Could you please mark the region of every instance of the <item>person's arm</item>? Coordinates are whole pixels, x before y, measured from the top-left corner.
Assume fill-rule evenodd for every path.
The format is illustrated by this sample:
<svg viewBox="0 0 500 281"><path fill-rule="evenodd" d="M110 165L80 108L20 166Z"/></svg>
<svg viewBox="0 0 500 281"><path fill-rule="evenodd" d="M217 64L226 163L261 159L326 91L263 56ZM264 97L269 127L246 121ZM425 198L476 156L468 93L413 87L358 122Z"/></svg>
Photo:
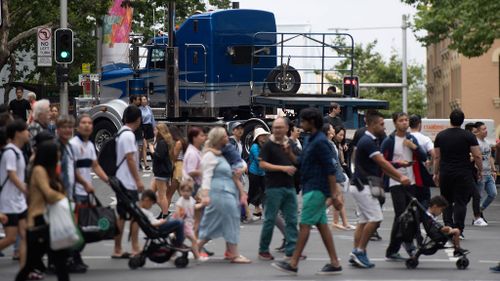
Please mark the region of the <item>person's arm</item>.
<svg viewBox="0 0 500 281"><path fill-rule="evenodd" d="M433 162L434 162L433 172L434 176L433 177L435 182L437 186L439 186L439 182L440 166L441 156L440 149L439 147L435 147L434 150L434 158Z"/></svg>
<svg viewBox="0 0 500 281"><path fill-rule="evenodd" d="M489 160L491 169L492 171L492 175L496 180L497 174L497 169L496 171L495 161L493 157L491 156Z"/></svg>
<svg viewBox="0 0 500 281"><path fill-rule="evenodd" d="M410 185L411 183L409 179L405 176L401 175L392 165L392 164L387 161L381 154L376 154L371 157L376 164L379 165L385 174L404 185Z"/></svg>
<svg viewBox="0 0 500 281"><path fill-rule="evenodd" d="M202 168L200 167L198 167L198 161L194 159L190 159L193 157L197 157L195 155L187 154L186 154L184 158L183 164L184 166L183 168L189 176L193 178L200 177L202 176Z"/></svg>
<svg viewBox="0 0 500 281"><path fill-rule="evenodd" d="M126 160L125 160L129 170L136 184L138 191L141 192L144 190L144 185L139 175L137 168L137 163L134 156L134 152L131 152L126 154Z"/></svg>
<svg viewBox="0 0 500 281"><path fill-rule="evenodd" d="M271 151L270 150L270 144L268 143L261 148L260 157L259 167L267 171L276 172L281 172L286 173L290 175L292 175L296 172L296 168L293 166L288 166L278 165L272 164L269 162L271 157L270 156ZM287 154L293 154L290 147L288 145L287 150Z"/></svg>
<svg viewBox="0 0 500 281"><path fill-rule="evenodd" d="M179 156L182 149L182 143L181 141L177 141L175 144L173 151L173 159L174 161L177 160L178 156Z"/></svg>
<svg viewBox="0 0 500 281"><path fill-rule="evenodd" d="M102 168L97 161L98 160L93 160L92 163L92 168L96 175L103 181L107 183L109 179L108 178L107 174L104 172Z"/></svg>
<svg viewBox="0 0 500 281"><path fill-rule="evenodd" d="M20 180L15 171L8 170L7 173L7 175L9 179L23 194L27 195L28 193L28 191L25 183Z"/></svg>
<svg viewBox="0 0 500 281"><path fill-rule="evenodd" d="M78 171L77 169L75 172L75 178L76 182L81 184L84 188L87 193L94 193L95 191L95 190L92 185L92 184L88 182L83 178Z"/></svg>
<svg viewBox="0 0 500 281"><path fill-rule="evenodd" d="M474 160L476 166L478 170L479 180L480 178L481 180L483 167L482 162L482 154L478 145L476 145L470 147L470 151Z"/></svg>
<svg viewBox="0 0 500 281"><path fill-rule="evenodd" d="M8 217L4 214L0 213L0 223L2 224L6 224L8 221Z"/></svg>
<svg viewBox="0 0 500 281"><path fill-rule="evenodd" d="M39 188L48 204L52 204L64 198L65 196L64 194L56 191L50 187L49 182L49 178L47 173L43 167L39 166L35 166L32 173L31 180L31 185Z"/></svg>
<svg viewBox="0 0 500 281"><path fill-rule="evenodd" d="M215 155L211 152L207 152L203 157L201 163L201 168L203 172L202 178L202 182L200 195L202 199L202 203L206 206L210 203L209 192L213 175L214 170L217 165L218 161Z"/></svg>

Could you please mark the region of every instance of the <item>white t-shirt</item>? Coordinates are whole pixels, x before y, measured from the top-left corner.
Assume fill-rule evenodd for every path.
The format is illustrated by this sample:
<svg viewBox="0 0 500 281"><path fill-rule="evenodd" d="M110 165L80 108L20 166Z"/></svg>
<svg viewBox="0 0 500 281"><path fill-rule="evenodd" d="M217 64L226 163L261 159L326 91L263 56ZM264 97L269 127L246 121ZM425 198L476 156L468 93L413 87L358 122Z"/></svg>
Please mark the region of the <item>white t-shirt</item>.
<svg viewBox="0 0 500 281"><path fill-rule="evenodd" d="M434 149L434 145L432 141L429 137L425 135L420 132L411 132L411 136L412 135L416 138L419 145L420 146L424 148L425 152L429 153L430 151Z"/></svg>
<svg viewBox="0 0 500 281"><path fill-rule="evenodd" d="M25 182L25 173L26 163L22 152L18 147L11 143L10 143L5 146L5 150L0 161L0 184L3 184L8 177L7 171L14 171L21 182ZM16 187L12 181L7 180L0 194L0 212L8 214L19 214L23 212L27 209L27 203L24 194ZM11 148L13 149L6 149Z"/></svg>
<svg viewBox="0 0 500 281"><path fill-rule="evenodd" d="M131 131L124 132L118 137L117 142L117 161L116 165L119 165L118 169L116 173L116 177L122 182L126 189L131 190L137 190L137 187L135 181L129 168L126 160L120 165L120 161L121 162L127 154L132 153L134 154L134 159L137 165L137 170L139 165L138 158L138 150L134 133L129 127L124 126L120 129L119 133L126 129Z"/></svg>
<svg viewBox="0 0 500 281"><path fill-rule="evenodd" d="M75 150L70 142L68 142L68 144L64 146L65 153L64 153L67 158L67 166L68 172L67 170L68 176L69 186L65 187L68 192L68 196L72 196L73 194L73 187L75 184L75 177L74 168L76 164L76 154Z"/></svg>
<svg viewBox="0 0 500 281"><path fill-rule="evenodd" d="M151 211L144 208L140 208L141 210L148 219L150 223L150 224L155 225L159 223L160 222Z"/></svg>
<svg viewBox="0 0 500 281"><path fill-rule="evenodd" d="M393 158L393 162L402 161L412 161L413 153L410 148L406 147L403 143L406 138L402 137L395 136L395 140ZM397 170L402 174L406 176L410 179L412 184L415 184L415 179L412 166L404 168L402 167ZM400 183L396 181L391 178L389 184L391 186L400 185Z"/></svg>
<svg viewBox="0 0 500 281"><path fill-rule="evenodd" d="M91 174L93 161L97 160L95 148L91 141L84 142L79 136L75 136L69 141L72 146L75 157L77 171L84 180L90 183L92 182L92 178ZM86 196L88 194L80 183L76 183L75 191L76 195Z"/></svg>
<svg viewBox="0 0 500 281"><path fill-rule="evenodd" d="M185 199L185 198L181 196L176 203L176 206L182 208L185 214L184 221L185 222L195 223L194 222L194 218L195 206L196 202L194 198L190 197L189 199Z"/></svg>

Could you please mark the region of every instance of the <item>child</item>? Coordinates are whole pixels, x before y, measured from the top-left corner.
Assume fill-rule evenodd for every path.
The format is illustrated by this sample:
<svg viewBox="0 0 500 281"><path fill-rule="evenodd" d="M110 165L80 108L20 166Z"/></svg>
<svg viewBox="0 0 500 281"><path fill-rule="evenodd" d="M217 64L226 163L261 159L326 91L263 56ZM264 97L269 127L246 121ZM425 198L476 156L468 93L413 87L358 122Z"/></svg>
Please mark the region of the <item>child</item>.
<svg viewBox="0 0 500 281"><path fill-rule="evenodd" d="M241 175L242 171L247 170L247 164L242 158L239 152L235 146L229 143L222 148L222 154L227 161L230 165L233 172L233 180L239 191L240 195L240 202L247 210L248 204L247 200L248 196L244 189L244 186Z"/></svg>
<svg viewBox="0 0 500 281"><path fill-rule="evenodd" d="M197 204L195 200L192 195L194 188L194 182L192 179L188 179L181 182L179 190L181 195L176 203L176 209L175 213L173 217L180 220L183 220L184 224L183 230L184 232L184 236L191 241L192 245L192 251L196 260L204 261L209 258L204 256L203 257L199 255L197 238L196 237L193 230L194 224L194 217L195 209L200 209L204 206L200 203Z"/></svg>
<svg viewBox="0 0 500 281"><path fill-rule="evenodd" d="M183 222L179 220L172 220L168 221L163 218L158 220L155 215L150 211L153 205L157 203L157 198L155 192L151 190L145 190L142 194L141 198L140 205L141 210L148 219L152 226L157 227L161 233L167 234L175 232L174 250L185 251L185 247L183 246L184 236L183 226Z"/></svg>
<svg viewBox="0 0 500 281"><path fill-rule="evenodd" d="M444 226L436 221L437 217L441 215L444 209L448 208L448 202L444 197L440 196L435 196L430 200L429 207L426 213L427 216L424 216L423 225L429 235L432 231L432 228L440 230L440 233L446 235L442 238L447 239L451 238L455 249L454 252L455 257L466 255L469 251L460 247L460 230L457 228L453 228L448 226Z"/></svg>

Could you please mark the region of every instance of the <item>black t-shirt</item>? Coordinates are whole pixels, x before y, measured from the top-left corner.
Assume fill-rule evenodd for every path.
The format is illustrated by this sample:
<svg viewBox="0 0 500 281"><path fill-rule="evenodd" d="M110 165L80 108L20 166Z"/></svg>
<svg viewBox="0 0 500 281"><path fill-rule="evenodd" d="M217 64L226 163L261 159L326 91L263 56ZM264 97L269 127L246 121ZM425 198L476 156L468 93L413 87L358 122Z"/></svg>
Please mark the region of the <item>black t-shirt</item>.
<svg viewBox="0 0 500 281"><path fill-rule="evenodd" d="M373 137L373 135L365 133L359 140L357 145L357 149L355 159L355 169L354 178L359 179L366 183L367 176L374 176L379 177L383 174L378 164L372 159L377 155L381 154L378 139Z"/></svg>
<svg viewBox="0 0 500 281"><path fill-rule="evenodd" d="M324 117L324 123L330 123L334 128L339 127L343 127L344 125L342 119L338 116L332 117L328 115Z"/></svg>
<svg viewBox="0 0 500 281"><path fill-rule="evenodd" d="M272 141L267 141L263 146L260 153L260 158L264 161L274 165L287 166L292 166L293 164L286 153L283 150L282 146ZM286 173L266 170L265 179L265 184L266 188L287 187L294 188L294 178Z"/></svg>
<svg viewBox="0 0 500 281"><path fill-rule="evenodd" d="M30 104L27 100L23 99L19 100L15 99L9 103L9 108L13 113L14 117L21 118L25 121L27 120L27 111L32 109L31 108Z"/></svg>
<svg viewBox="0 0 500 281"><path fill-rule="evenodd" d="M479 145L476 138L472 133L459 128L449 128L437 134L435 141L435 148L439 148L441 157L440 164L440 168L441 174L454 175L472 175L472 168L470 164L470 147Z"/></svg>

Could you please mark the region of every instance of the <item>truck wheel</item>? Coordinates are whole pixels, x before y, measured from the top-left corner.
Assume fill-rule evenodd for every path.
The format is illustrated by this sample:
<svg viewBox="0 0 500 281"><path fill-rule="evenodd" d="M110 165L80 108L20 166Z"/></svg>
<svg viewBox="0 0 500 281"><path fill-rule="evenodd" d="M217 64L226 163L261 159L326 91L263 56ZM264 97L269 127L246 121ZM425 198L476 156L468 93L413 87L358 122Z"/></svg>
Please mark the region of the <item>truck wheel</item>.
<svg viewBox="0 0 500 281"><path fill-rule="evenodd" d="M272 70L268 76L266 80L269 90L273 93L297 93L301 85L301 78L297 70L291 66L286 67L286 71L287 72L283 73L285 66L282 65Z"/></svg>
<svg viewBox="0 0 500 281"><path fill-rule="evenodd" d="M91 139L94 143L98 152L101 148L103 144L117 133L117 129L112 122L111 122L107 120L99 120L94 126L94 127Z"/></svg>
<svg viewBox="0 0 500 281"><path fill-rule="evenodd" d="M248 159L249 152L251 147L253 143L253 135L254 131L257 127L261 127L265 129L266 131L270 131L269 130L266 125L265 127L263 124L260 120L257 120L253 119L255 120L250 120L244 123L244 132L242 137L243 147L242 158L244 159Z"/></svg>

